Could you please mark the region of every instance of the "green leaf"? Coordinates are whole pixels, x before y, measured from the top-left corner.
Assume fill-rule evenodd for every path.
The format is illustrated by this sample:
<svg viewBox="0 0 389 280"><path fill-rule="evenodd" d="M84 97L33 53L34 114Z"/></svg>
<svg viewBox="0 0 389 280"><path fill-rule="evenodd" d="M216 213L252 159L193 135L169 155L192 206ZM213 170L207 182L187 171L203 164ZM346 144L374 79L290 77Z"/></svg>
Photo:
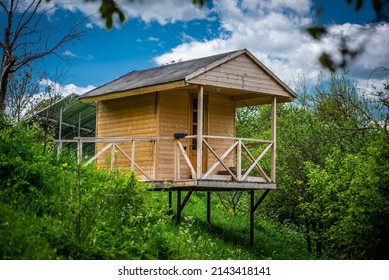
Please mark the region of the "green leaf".
<svg viewBox="0 0 389 280"><path fill-rule="evenodd" d="M308 34L312 37L317 40L319 40L324 36L328 34L327 29L323 26L310 26L312 27L308 27L305 29Z"/></svg>
<svg viewBox="0 0 389 280"><path fill-rule="evenodd" d="M372 1L373 7L374 9L377 14L379 14L381 12L382 8L382 1L380 0L374 0Z"/></svg>

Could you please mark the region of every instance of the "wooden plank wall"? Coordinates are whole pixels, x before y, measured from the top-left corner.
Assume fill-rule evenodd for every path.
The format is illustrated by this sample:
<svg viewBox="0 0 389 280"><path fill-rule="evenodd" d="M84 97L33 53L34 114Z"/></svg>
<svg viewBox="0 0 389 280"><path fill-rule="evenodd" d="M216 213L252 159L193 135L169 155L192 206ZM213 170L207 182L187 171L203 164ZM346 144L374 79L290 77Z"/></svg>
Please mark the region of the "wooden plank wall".
<svg viewBox="0 0 389 280"><path fill-rule="evenodd" d="M174 90L176 91L162 92L158 94L158 100L159 116L158 120L159 128L159 137L173 137L174 133L189 133L189 94L187 90ZM174 178L174 145L173 141L161 141L158 146L158 179L161 180ZM189 170L186 168L184 158L181 156L181 178L189 178ZM184 146L188 148L189 141L186 140L182 141Z"/></svg>
<svg viewBox="0 0 389 280"><path fill-rule="evenodd" d="M141 95L111 100L98 102L96 129L97 132L96 137L126 137L130 138L137 137L156 137L157 133L156 120L157 120L156 101L156 93ZM153 143L147 142L142 143L140 142L136 144L135 161L148 175L153 172L154 165L153 155L155 151ZM116 161L115 167L130 168L130 162L118 151ZM110 149L104 155L97 159L96 165L100 167L107 167L107 161L109 168ZM123 143L119 144L129 156L131 156L131 143ZM96 148L98 152L105 144L98 144ZM140 174L138 179L145 179Z"/></svg>
<svg viewBox="0 0 389 280"><path fill-rule="evenodd" d="M212 69L188 81L197 84L204 84L227 88L240 89L244 90L283 96L290 96L290 94L283 88L270 76L255 63L246 55L243 54L231 60Z"/></svg>
<svg viewBox="0 0 389 280"><path fill-rule="evenodd" d="M235 107L234 103L229 96L218 94L209 94L208 100L209 100L208 115L209 113L208 122L208 135L235 137ZM210 139L209 142L219 156L220 156L232 145L233 141L231 140ZM212 153L208 151L208 168L212 166L217 160L212 154ZM225 161L229 167L231 166L235 166L234 161L234 157L235 153L231 153L231 154ZM225 170L221 165L215 170Z"/></svg>

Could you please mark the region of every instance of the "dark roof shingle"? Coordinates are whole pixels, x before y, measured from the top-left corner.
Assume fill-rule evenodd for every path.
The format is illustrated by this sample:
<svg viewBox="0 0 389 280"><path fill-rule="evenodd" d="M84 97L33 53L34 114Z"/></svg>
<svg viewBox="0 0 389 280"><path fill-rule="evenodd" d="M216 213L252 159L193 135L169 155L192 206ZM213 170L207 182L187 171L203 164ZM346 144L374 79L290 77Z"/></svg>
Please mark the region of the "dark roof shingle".
<svg viewBox="0 0 389 280"><path fill-rule="evenodd" d="M235 51L225 53L181 62L180 62L143 70L130 72L112 81L90 91L80 96L80 99L89 97L93 97L111 93L124 91L139 88L155 85L184 80L185 77L213 63L218 61L231 54L237 52Z"/></svg>

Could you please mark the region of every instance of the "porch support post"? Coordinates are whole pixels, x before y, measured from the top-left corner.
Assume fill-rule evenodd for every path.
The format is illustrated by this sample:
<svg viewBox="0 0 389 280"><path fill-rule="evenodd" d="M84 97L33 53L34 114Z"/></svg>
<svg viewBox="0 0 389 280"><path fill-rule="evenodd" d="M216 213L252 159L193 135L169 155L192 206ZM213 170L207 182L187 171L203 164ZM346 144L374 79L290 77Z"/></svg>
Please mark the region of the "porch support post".
<svg viewBox="0 0 389 280"><path fill-rule="evenodd" d="M254 190L251 190L250 193L251 193L250 196L250 247L253 247L254 245L254 209Z"/></svg>
<svg viewBox="0 0 389 280"><path fill-rule="evenodd" d="M176 225L178 225L181 221L181 213L180 209L181 201L181 190L178 190L177 193L177 204L176 221Z"/></svg>
<svg viewBox="0 0 389 280"><path fill-rule="evenodd" d="M193 189L192 187L186 195L181 205L181 191L178 191L177 195L177 219L176 224L179 224L181 221L181 214L192 193L193 193Z"/></svg>
<svg viewBox="0 0 389 280"><path fill-rule="evenodd" d="M198 97L197 126L197 179L201 179L202 177L203 148L203 122L204 102L204 95L203 86L199 84L198 89Z"/></svg>
<svg viewBox="0 0 389 280"><path fill-rule="evenodd" d="M207 224L210 225L211 223L211 192L207 192Z"/></svg>
<svg viewBox="0 0 389 280"><path fill-rule="evenodd" d="M168 204L169 212L173 211L172 210L172 191L168 191Z"/></svg>
<svg viewBox="0 0 389 280"><path fill-rule="evenodd" d="M266 189L265 191L257 202L256 204L254 200L255 199L254 194L254 190L251 190L250 205L250 247L253 247L254 245L254 216L255 212L259 206L268 194L270 191L270 189Z"/></svg>
<svg viewBox="0 0 389 280"><path fill-rule="evenodd" d="M131 171L134 172L135 170L135 140L132 140L131 143Z"/></svg>
<svg viewBox="0 0 389 280"><path fill-rule="evenodd" d="M276 182L276 102L276 96L273 96L272 102L271 105L271 125L272 141L273 143L271 151L271 178L272 182Z"/></svg>

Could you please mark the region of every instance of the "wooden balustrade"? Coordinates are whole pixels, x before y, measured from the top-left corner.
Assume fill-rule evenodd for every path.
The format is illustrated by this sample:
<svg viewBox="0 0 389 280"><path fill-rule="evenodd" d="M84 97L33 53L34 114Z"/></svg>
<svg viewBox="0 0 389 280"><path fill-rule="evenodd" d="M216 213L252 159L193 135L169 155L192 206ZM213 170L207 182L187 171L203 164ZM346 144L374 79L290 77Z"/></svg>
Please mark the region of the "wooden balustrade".
<svg viewBox="0 0 389 280"><path fill-rule="evenodd" d="M192 139L196 139L198 135L193 135L175 139L169 137L133 138L77 138L66 140L55 140L61 147L63 143L77 143L77 161L80 166L86 166L94 162L100 157L110 151L109 168L112 169L117 165L116 160L119 153L125 157L128 161L128 168L139 175L144 176L145 181L155 181L166 180L170 181L189 180L213 180L243 182L255 182L274 183L274 180L264 170L260 163L269 151L274 152L273 145L273 141L260 140L243 138L203 135L202 141L206 152L201 154L206 155L209 166L205 171L201 168L192 164L194 162L198 163L200 160L191 160L188 149L185 148L181 141ZM169 141L173 143L173 167L172 178L159 178L157 171L157 143L162 141ZM153 146L153 150L150 161L153 163L148 172L138 163L140 159L136 157L137 144L148 142ZM83 153L82 151L83 143L106 143L90 158L82 164ZM225 146L225 150L221 151L214 147L211 141L216 141L231 141L231 145ZM131 144L130 148L124 149L122 144L130 142ZM270 163L270 174L276 174L272 169L276 167ZM186 176L182 176L181 171L187 167ZM272 153L269 158L273 159ZM256 151L256 156L252 151ZM141 157L144 159L145 155Z"/></svg>

